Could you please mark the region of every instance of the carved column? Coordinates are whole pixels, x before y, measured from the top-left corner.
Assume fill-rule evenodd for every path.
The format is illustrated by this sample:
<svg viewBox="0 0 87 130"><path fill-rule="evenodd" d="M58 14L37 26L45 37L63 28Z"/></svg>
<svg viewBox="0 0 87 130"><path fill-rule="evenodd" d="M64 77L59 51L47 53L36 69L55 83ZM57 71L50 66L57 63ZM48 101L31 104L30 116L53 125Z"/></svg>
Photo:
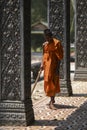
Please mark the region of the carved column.
<svg viewBox="0 0 87 130"><path fill-rule="evenodd" d="M30 42L31 44L30 37L30 29L31 25L30 21L30 17L31 11L30 13L31 8L30 7L31 4L29 0L9 0L5 1L1 0L0 3L0 50L0 125L22 125L26 126L31 124L34 120L34 115L32 106L31 95L31 69L29 68L31 65L31 47Z"/></svg>
<svg viewBox="0 0 87 130"><path fill-rule="evenodd" d="M61 62L60 72L61 84L61 94L64 95L70 95L68 96L72 95L71 81L70 78L70 0L64 1L66 0L49 0L48 6L49 8L48 12L49 16L48 14L49 19L48 20L50 29L51 29L55 37L56 37L61 41L64 48L64 58Z"/></svg>
<svg viewBox="0 0 87 130"><path fill-rule="evenodd" d="M75 54L76 58L75 73L74 80L78 80L82 81L80 80L84 81L83 80L87 81L87 0L82 1L76 0L76 6L75 4L76 10L76 17L75 21L76 25L75 24L76 29L74 30L76 30L75 41L75 48L76 50L75 49L76 54L76 56Z"/></svg>

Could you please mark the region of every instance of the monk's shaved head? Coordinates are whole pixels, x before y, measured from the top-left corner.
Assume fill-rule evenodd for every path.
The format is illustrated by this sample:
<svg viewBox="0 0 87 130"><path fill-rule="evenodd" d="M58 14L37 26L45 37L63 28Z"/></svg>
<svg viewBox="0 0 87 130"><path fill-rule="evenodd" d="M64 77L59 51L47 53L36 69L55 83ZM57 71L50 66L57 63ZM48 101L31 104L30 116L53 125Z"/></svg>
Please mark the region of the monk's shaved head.
<svg viewBox="0 0 87 130"><path fill-rule="evenodd" d="M49 30L51 29L45 29L44 32L45 35L51 37L53 36L51 31Z"/></svg>

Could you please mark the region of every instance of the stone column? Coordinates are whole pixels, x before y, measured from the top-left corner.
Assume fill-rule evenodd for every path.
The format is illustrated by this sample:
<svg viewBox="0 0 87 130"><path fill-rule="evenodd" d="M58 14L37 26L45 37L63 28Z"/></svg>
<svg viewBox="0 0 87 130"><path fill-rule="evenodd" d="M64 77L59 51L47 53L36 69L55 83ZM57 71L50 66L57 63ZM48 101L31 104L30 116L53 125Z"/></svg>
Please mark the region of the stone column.
<svg viewBox="0 0 87 130"><path fill-rule="evenodd" d="M75 60L76 58L75 62L76 60L75 64L76 62L75 69L75 73L74 80L87 81L87 0L81 1L76 0L76 6L75 4L76 10L75 15L76 13L75 25L76 23L75 28L76 26L75 30L76 34L75 32L75 53L76 51L75 58L76 56Z"/></svg>
<svg viewBox="0 0 87 130"><path fill-rule="evenodd" d="M30 20L31 8L30 6L31 4L29 0L12 0L14 1L9 0L5 1L1 0L0 3L0 29L0 125L22 125L27 126L31 124L34 120L34 114L32 106L31 95L31 67L30 69L31 63L31 47L30 32L31 24Z"/></svg>
<svg viewBox="0 0 87 130"><path fill-rule="evenodd" d="M61 62L60 72L61 84L61 94L64 95L68 95L68 96L72 95L71 81L70 78L70 0L64 1L66 0L49 0L48 7L49 11L48 9L48 18L49 26L53 33L55 37L56 37L61 41L64 48L64 58Z"/></svg>

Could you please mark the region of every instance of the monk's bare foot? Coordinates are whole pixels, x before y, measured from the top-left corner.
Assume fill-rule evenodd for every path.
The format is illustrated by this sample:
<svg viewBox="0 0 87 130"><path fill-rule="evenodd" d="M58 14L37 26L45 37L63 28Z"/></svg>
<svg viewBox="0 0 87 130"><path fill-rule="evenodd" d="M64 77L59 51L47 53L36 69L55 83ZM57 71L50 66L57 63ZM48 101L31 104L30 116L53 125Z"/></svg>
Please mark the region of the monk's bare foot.
<svg viewBox="0 0 87 130"><path fill-rule="evenodd" d="M45 105L49 106L51 103L52 102L54 105L55 101L55 100L51 101L48 103L48 104Z"/></svg>
<svg viewBox="0 0 87 130"><path fill-rule="evenodd" d="M49 104L49 108L53 110L57 110L57 109L53 103L52 102Z"/></svg>

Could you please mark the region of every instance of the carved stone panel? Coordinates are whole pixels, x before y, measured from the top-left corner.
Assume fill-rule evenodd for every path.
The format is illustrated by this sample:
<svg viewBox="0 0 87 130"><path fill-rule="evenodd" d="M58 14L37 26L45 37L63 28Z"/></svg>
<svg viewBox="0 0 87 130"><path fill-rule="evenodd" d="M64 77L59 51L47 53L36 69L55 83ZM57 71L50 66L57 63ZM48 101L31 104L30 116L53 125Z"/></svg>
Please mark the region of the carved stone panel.
<svg viewBox="0 0 87 130"><path fill-rule="evenodd" d="M62 41L63 41L64 36L62 35L64 35L63 30L64 32L63 18L64 20L63 12L64 14L64 7L63 9L64 5L63 0L53 0L55 1L51 0L49 3L49 25L51 29L53 32L54 36L55 36Z"/></svg>
<svg viewBox="0 0 87 130"><path fill-rule="evenodd" d="M77 0L76 3L76 21L75 19L76 23L76 37L75 41L76 39L76 45L75 43L76 49L76 65L75 76L75 80L87 80L87 1L85 0L84 1L80 0L79 1Z"/></svg>
<svg viewBox="0 0 87 130"><path fill-rule="evenodd" d="M19 100L20 98L21 93L20 92L20 67L21 63L20 58L20 21L19 23L20 15L19 4L19 0L15 0L13 1L11 0L5 1L2 0L0 1L1 9L2 14L0 15L1 19L0 23L1 23L0 27L2 28L0 29L2 33L1 34L1 41L0 45L1 53L1 98L5 100Z"/></svg>
<svg viewBox="0 0 87 130"><path fill-rule="evenodd" d="M78 67L87 68L87 1L85 0L83 1L79 0L81 1L77 1L77 6L75 7L77 7L76 11L77 9L76 15L77 13L76 17L77 15L76 22L77 27L76 34L76 47L77 51L76 49L77 53L77 65Z"/></svg>

